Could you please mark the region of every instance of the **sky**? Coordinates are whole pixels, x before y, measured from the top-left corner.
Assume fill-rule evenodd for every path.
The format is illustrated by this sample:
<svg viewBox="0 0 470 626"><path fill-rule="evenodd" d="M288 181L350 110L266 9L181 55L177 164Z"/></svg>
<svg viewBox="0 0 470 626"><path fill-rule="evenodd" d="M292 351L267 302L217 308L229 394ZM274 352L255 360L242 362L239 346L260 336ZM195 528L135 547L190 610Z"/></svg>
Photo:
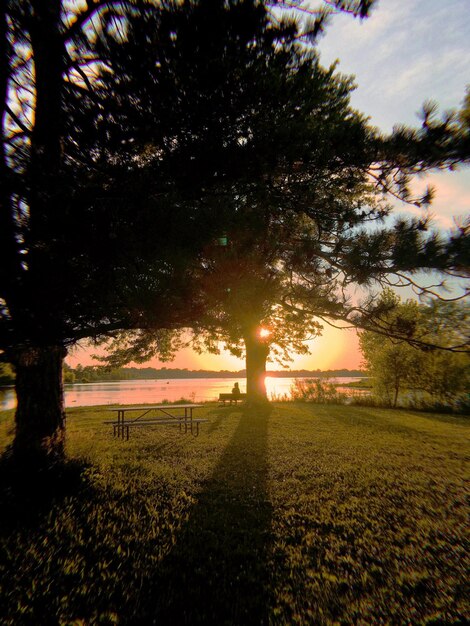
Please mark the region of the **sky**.
<svg viewBox="0 0 470 626"><path fill-rule="evenodd" d="M338 68L342 73L355 76L357 88L352 95L352 105L369 117L372 124L389 133L395 124L420 125L418 114L425 101L434 100L442 111L460 108L464 97L466 85L470 85L470 0L380 0L367 20L360 20L344 14L334 15L319 45L320 58L323 64L328 65L339 59ZM436 225L445 229L452 227L454 218L470 214L470 167L453 172L437 172L415 182L417 192L430 184L435 187L436 195L431 209ZM321 369L359 368L362 360L355 331L333 329L326 326L322 336L309 343L310 355L295 358L289 368ZM220 355L198 355L189 350L179 352L174 362L162 364L155 359L146 364L157 368L162 366L188 369L237 370L244 368L244 362L224 352ZM95 351L79 345L66 361L74 367L79 363L85 365L94 363L90 355ZM410 208L397 206L397 212L408 212ZM312 0L312 6L319 5Z"/></svg>

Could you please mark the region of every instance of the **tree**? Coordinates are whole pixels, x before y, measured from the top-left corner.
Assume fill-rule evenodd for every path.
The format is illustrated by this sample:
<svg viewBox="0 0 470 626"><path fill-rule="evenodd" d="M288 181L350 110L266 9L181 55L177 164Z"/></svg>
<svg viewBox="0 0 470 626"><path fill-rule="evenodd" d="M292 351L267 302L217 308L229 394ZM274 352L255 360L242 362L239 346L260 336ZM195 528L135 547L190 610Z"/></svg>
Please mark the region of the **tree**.
<svg viewBox="0 0 470 626"><path fill-rule="evenodd" d="M314 193L329 175L337 177L336 186L346 193L346 188L363 179L363 173L353 174L350 169L340 181L338 157L350 163L364 153L369 142L368 130L361 117L346 106L352 81L335 76L333 68L321 69L315 53L296 44L298 32L291 21L280 21L275 28L269 21L264 6L247 3L234 4L229 11L219 3L194 3L188 10L162 16L153 12L136 14L127 25L125 41L106 41L107 71L100 79L105 83L98 126L104 128L112 146L120 140L127 147L119 152L124 161L130 161L145 145L151 176L166 183L171 171L178 172L178 188L186 189L199 182L199 198L179 198L177 208L189 216L194 209L209 217L213 240L224 230L230 231L230 248L235 254L231 267L217 254L215 269L228 281L244 267L252 283L230 285L231 299L222 298L227 288L217 295L205 289L206 277L215 278L210 265L214 246L206 246L191 274L192 298L198 316L188 317L188 325L199 330L223 333L235 338L229 347L237 352L241 338L248 346L249 395L265 396L261 380L268 352L266 340L259 341L259 325L268 316L273 333L274 317L264 303L261 294L269 290L271 299L277 273L269 263L277 263L278 246L271 251L257 243L268 236L270 241L297 233L295 195L287 197L287 185L304 187L303 194ZM306 337L305 315L295 327L296 313L277 305L277 327L281 321L297 336L293 343L277 334L282 350L295 343L295 349L303 349L300 340ZM115 364L148 355L150 342L138 332L133 334L130 348L119 342L111 360ZM220 322L222 307L227 307L232 327L217 328L214 313ZM250 311L243 312L235 300L245 295L250 298ZM107 148L93 143L87 150L98 154L106 152ZM304 169L315 170L315 180L301 179ZM127 98L133 105L115 110L114 103ZM161 107L168 91L171 95L172 108ZM293 166L297 171L297 180L288 173ZM316 332L319 325L311 321L308 326ZM320 158L311 159L312 150L316 150ZM311 133L305 143L305 128ZM236 238L242 247L236 252ZM282 194L282 201L288 206L278 206Z"/></svg>
<svg viewBox="0 0 470 626"><path fill-rule="evenodd" d="M75 34L79 34L93 12L106 4L87 5L75 15L75 22L71 26L60 0L48 2L2 2L0 21L1 158L0 256L0 346L15 368L17 400L15 450L27 456L60 458L63 453L64 419L62 380L62 364L68 342L101 319L102 310L95 316L84 317L85 306L77 300L76 289L91 278L91 265L85 269L87 245L75 256L73 249L73 204L79 195L63 149L65 126L63 106L66 81L71 77L72 65L80 66L81 59L72 63L71 56L88 55L89 47L74 44ZM76 272L79 264L84 271Z"/></svg>
<svg viewBox="0 0 470 626"><path fill-rule="evenodd" d="M462 346L468 352L456 353L446 350L431 348L421 350L421 361L419 369L414 373L418 376L412 381L414 387L428 394L432 402L453 405L462 393L467 393L470 388L470 361L468 351L470 343L470 308L468 304L453 302L432 301L422 308L422 332L425 336L428 344L439 345L445 347L456 345Z"/></svg>
<svg viewBox="0 0 470 626"><path fill-rule="evenodd" d="M372 331L360 332L360 346L377 395L391 406L396 407L400 396L406 391L420 392L422 398L430 398L430 402L453 405L463 392L468 392L470 381L470 362L468 354L457 353L448 351L442 348L454 345L468 346L470 338L469 306L461 303L436 301L421 305L412 300L401 302L400 298L390 290L383 292L379 301L382 311L380 318L391 328L396 328L401 336L405 335L408 340L398 340L391 337L384 337Z"/></svg>
<svg viewBox="0 0 470 626"><path fill-rule="evenodd" d="M68 347L81 338L98 336L117 328L141 327L144 309L147 324L156 327L176 326L191 307L186 288L185 267L197 246L198 220L191 237L181 235L181 225L192 216L174 211L175 197L171 181L163 191L144 175L145 151L133 154L134 160L126 164L121 142L110 147L105 130L98 140L98 151L88 150L101 130L93 123L100 110L99 75L110 53L105 41L119 43L119 24L125 29L126 19L144 9L158 14L159 7L135 2L97 2L72 5L57 0L5 1L0 8L0 105L1 110L0 199L0 349L15 368L17 397L15 453L25 459L52 462L63 458L65 425L62 380L63 360ZM86 115L81 114L82 98Z"/></svg>
<svg viewBox="0 0 470 626"><path fill-rule="evenodd" d="M360 345L368 372L373 380L374 388L379 396L383 398L388 405L396 407L399 395L409 385L412 374L419 366L419 352L405 341L399 341L383 336L372 331L360 332ZM399 326L408 328L416 323L419 308L417 302L410 301L400 307L398 313L399 298L390 289L383 293L380 301L386 314L387 321Z"/></svg>
<svg viewBox="0 0 470 626"><path fill-rule="evenodd" d="M237 88L244 98L228 97L229 88L221 90L217 110L235 112L229 134L227 125L211 126L211 147L216 158L198 176L202 179L200 204L219 207L226 217L218 223L219 237L205 248L191 274L193 298L198 304L198 317L191 320L195 347L214 350L220 340L236 355L246 354L248 396L255 401L265 400L264 373L269 354L285 359L290 350L303 350L302 340L319 332L321 320L347 322L388 334L399 330L381 325L374 295L352 303L351 286L409 285L423 292L430 290L416 281L417 273L439 271L447 275L463 276L468 265L468 227L462 224L447 239L430 230L429 218L388 220L392 211L387 194L425 205L430 199L430 193L419 199L410 197L409 184L412 174L437 167L452 167L464 157L461 127L454 115L438 120L434 111L427 110L422 129L397 129L390 137L381 136L349 103L352 81L335 73L335 68L323 69L314 50L299 35L295 22L288 22L275 34L284 44L273 49L264 29L258 30L256 50L263 50L262 65L248 64L250 72L237 74ZM165 57L167 75L177 77L175 97L177 116L186 119L185 106L192 112L197 110L197 121L203 126L209 123L190 97L195 85L179 68L190 61L179 48L174 58L168 50ZM141 346L147 355L152 352L152 332L132 336L112 354L116 364L138 357ZM149 72L134 78L132 89L148 104L156 97L146 86L158 84L151 55L146 55ZM173 24L174 40L187 38L186 25ZM226 74L233 72L235 57L227 57ZM194 150L199 150L198 133L191 135ZM206 187L210 174L221 182ZM135 52L124 47L127 63ZM145 25L140 25L141 40L145 40ZM241 149L231 151L233 138Z"/></svg>
<svg viewBox="0 0 470 626"><path fill-rule="evenodd" d="M347 205L343 204L336 214L332 205L313 217L305 212L289 211L285 202L282 208L271 205L269 215L261 229L243 231L240 225L229 230L226 246L218 246L207 255L198 271L194 271L194 283L200 286L205 313L193 326L194 344L211 349L215 342L221 342L236 356L246 355L247 393L251 401L262 401L266 396L264 381L267 358L273 358L282 364L288 362L292 352L306 352L304 341L321 333L321 322L350 320L357 326L374 329L388 336L403 337L409 330L379 318L382 303L375 305L373 296L353 305L347 290L350 284L362 285L374 281L378 284L391 282L391 275L402 276L400 264L405 263L406 271L442 267L443 257L451 258L443 244L438 255L422 252L435 239L432 233L429 239L413 235L413 248L409 246L405 260L400 260L398 252L402 245L403 222L398 222L395 228L382 227L381 236L375 247L376 258L367 265L367 255L374 255L369 234L362 233L363 240L353 240L359 233L350 227L340 230L341 218L345 216ZM454 342L441 343L442 336L433 337L428 331L426 336L404 337L409 343L437 346L450 350L468 350L468 342L454 335ZM388 354L389 361L395 355L396 381L396 395L398 391L405 351L412 363L416 351L410 347L407 353L403 347L397 355ZM355 216L359 225L374 220L379 223L381 209L380 204L367 216ZM366 197L358 184L355 189L358 200L364 202ZM407 226L410 233L419 226L411 221ZM340 176L334 180L340 188ZM336 258L330 254L335 247ZM369 197L368 207L374 206ZM376 261L380 254L382 264ZM354 245L354 255L349 252ZM246 216L246 210L239 213Z"/></svg>
<svg viewBox="0 0 470 626"><path fill-rule="evenodd" d="M260 342L260 322L268 322L284 354L288 344L300 350L308 328L316 332L319 325L313 321L293 323L300 316L277 303L274 315L271 310L273 293L285 292L285 275L275 266L284 253L280 246L293 245L296 237L307 235L301 226L316 227L307 216L298 219L299 199L320 192L325 180L334 177L338 193L357 195L356 184L362 184L364 174L357 168L352 172L353 159L360 161L369 144L369 130L360 115L348 108L348 95L352 81L334 75L334 68L322 69L313 50L304 51L296 43L298 33L292 22L280 22L276 29L268 21L264 7L241 3L228 14L214 3L194 5L187 14L171 15L171 27L163 29L172 36L166 41L162 35L163 24L154 14L141 16L129 25L126 43L117 47L111 61L114 71L106 78L110 93L132 94L132 109L121 109L128 132L129 160L136 146L146 143L150 160L165 151L171 140L171 153L164 165L180 172L179 185L186 189L189 180L201 180L198 207L215 209L212 214L213 239L224 230L230 233L230 245L218 255L216 246L207 246L191 276L198 315L187 322L208 340L207 332L217 333L229 342L231 351L239 351L241 339L248 347L249 395L266 396L262 379L268 350L266 338ZM113 364L148 354L149 342L138 332L131 338L138 343L113 352ZM161 95L171 83L174 105L165 118L161 108ZM238 22L244 26L239 35L245 47L241 48L235 36L227 47L226 34ZM332 186L321 191L323 205L332 197ZM225 285L221 290L207 289L208 282L215 286L218 276ZM342 177L340 159L351 165ZM289 339L281 337L288 323ZM249 298L249 310L243 311L243 306ZM108 125L112 137L114 119ZM163 46L161 57L156 41ZM190 64L191 74L184 71Z"/></svg>
<svg viewBox="0 0 470 626"><path fill-rule="evenodd" d="M266 234L231 230L226 247L219 247L207 254L200 268L193 273L194 279L200 290L200 296L204 303L204 313L192 326L192 345L197 349L210 349L214 343L222 342L231 353L237 356L244 355L246 360L247 394L252 403L266 400L265 376L268 357L283 365L290 361L292 352L306 353L304 341L318 334L321 328L320 324L311 318L307 318L282 306L282 300L287 288L287 276L279 261L279 248L297 235L285 222L266 227Z"/></svg>

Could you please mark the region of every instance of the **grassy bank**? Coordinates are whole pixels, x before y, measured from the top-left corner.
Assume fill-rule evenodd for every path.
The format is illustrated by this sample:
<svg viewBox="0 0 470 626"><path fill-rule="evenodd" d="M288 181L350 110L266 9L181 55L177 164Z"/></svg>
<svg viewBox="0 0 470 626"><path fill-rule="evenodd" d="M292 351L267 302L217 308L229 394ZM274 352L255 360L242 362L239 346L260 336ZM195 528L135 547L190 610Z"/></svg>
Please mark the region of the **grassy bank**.
<svg viewBox="0 0 470 626"><path fill-rule="evenodd" d="M15 482L4 471L0 476L0 623L5 624L242 624L463 624L470 616L464 573L468 567L465 490L470 422L462 418L356 407L322 406L280 403L267 415L232 407L206 406L199 415L209 419L197 437L179 435L177 429L137 430L128 442L114 440L103 420L110 418L102 408L68 410L68 456L86 467L77 479L73 464L63 476L56 494L42 488L42 476ZM11 436L11 412L0 414L0 442L7 444Z"/></svg>

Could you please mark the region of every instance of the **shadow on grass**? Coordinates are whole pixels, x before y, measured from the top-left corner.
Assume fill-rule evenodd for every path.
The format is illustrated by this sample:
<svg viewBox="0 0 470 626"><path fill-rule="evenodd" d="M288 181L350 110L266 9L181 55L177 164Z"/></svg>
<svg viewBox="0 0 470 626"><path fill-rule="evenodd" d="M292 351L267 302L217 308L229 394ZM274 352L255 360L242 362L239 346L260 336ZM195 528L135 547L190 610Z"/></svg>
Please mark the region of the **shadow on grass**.
<svg viewBox="0 0 470 626"><path fill-rule="evenodd" d="M47 467L30 466L17 461L8 449L0 458L0 509L2 513L0 517L0 537L7 536L16 529L36 528L40 520L46 516L54 506L70 496L84 495L89 488L86 474L87 464L83 462L74 460Z"/></svg>
<svg viewBox="0 0 470 626"><path fill-rule="evenodd" d="M369 428L374 432L379 432L398 435L405 438L423 438L423 431L415 422L403 423L403 416L405 412L403 409L398 410L392 409L376 408L354 407L345 407L344 413L340 414L336 411L331 411L327 416L343 425L359 425ZM422 417L421 413L417 413L412 416L417 416Z"/></svg>
<svg viewBox="0 0 470 626"><path fill-rule="evenodd" d="M206 431L210 434L219 429L223 422L229 419L230 415L240 413L240 410L244 411L244 408L236 407L228 406L230 407L219 407L208 412L207 414L211 419Z"/></svg>
<svg viewBox="0 0 470 626"><path fill-rule="evenodd" d="M191 511L189 519L179 533L175 546L152 577L144 582L135 606L124 612L126 622L134 624L227 624L260 625L268 623L267 613L269 590L268 573L266 567L266 554L271 524L272 511L267 496L267 433L268 411L244 409L236 431Z"/></svg>
<svg viewBox="0 0 470 626"><path fill-rule="evenodd" d="M470 421L467 417L460 415L450 415L431 413L410 409L403 409L354 407L341 418L337 413L330 416L343 423L360 423L364 426L372 427L373 431L393 434L408 438L416 438L420 440L424 437L441 441L442 433L435 433L436 424L447 424L460 427L469 427Z"/></svg>

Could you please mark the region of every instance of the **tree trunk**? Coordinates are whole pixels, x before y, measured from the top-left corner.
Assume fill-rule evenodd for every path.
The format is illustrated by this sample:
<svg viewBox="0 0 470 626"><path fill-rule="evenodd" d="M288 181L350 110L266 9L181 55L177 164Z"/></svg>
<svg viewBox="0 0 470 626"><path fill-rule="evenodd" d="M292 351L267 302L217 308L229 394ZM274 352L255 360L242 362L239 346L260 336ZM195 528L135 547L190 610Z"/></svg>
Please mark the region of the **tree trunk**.
<svg viewBox="0 0 470 626"><path fill-rule="evenodd" d="M47 347L30 347L17 350L15 357L17 408L15 417L16 429L13 451L16 457L33 464L51 464L62 461L64 456L65 430L65 416L62 375L62 368L66 350L61 346L49 346Z"/></svg>
<svg viewBox="0 0 470 626"><path fill-rule="evenodd" d="M17 409L15 418L16 430L13 446L14 455L25 464L51 464L62 461L64 455L65 419L62 378L62 365L66 352L60 340L62 326L60 317L62 292L61 285L62 269L55 256L51 256L51 250L61 233L56 224L63 210L61 137L63 116L62 111L63 81L66 53L64 37L61 32L61 0L32 0L28 4L33 15L29 34L34 65L34 121L31 135L30 156L27 169L28 183L27 197L29 213L24 245L27 249L25 276L20 285L16 285L15 299L7 300L18 335L17 347L12 349L12 359L16 372Z"/></svg>
<svg viewBox="0 0 470 626"><path fill-rule="evenodd" d="M244 339L246 351L246 367L247 389L247 399L249 403L258 404L265 404L267 400L265 381L266 373L266 361L269 354L269 347L265 341L261 340L257 333L257 329L247 334Z"/></svg>

